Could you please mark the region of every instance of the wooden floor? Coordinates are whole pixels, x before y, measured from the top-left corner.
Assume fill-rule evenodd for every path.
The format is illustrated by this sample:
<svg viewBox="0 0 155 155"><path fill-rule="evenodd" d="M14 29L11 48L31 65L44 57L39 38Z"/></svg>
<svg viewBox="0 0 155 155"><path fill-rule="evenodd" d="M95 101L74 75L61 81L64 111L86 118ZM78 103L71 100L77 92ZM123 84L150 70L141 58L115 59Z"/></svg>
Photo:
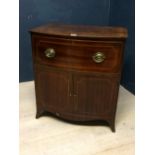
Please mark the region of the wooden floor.
<svg viewBox="0 0 155 155"><path fill-rule="evenodd" d="M68 123L52 117L42 117L38 119L35 119L35 114L36 112L35 105L34 82L26 82L24 83L20 83L20 155L134 155L134 97L132 94L122 87L120 87L120 90L118 104L116 119L116 133L112 133L109 127L99 125L95 126L77 125Z"/></svg>

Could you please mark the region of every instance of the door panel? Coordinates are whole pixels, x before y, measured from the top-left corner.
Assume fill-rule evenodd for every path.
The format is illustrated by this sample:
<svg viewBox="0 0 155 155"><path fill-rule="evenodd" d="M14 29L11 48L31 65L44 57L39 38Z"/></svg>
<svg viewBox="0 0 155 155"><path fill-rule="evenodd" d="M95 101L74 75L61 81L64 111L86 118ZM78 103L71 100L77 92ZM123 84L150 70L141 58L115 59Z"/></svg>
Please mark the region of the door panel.
<svg viewBox="0 0 155 155"><path fill-rule="evenodd" d="M74 103L74 108L76 112L90 115L110 115L108 114L115 111L112 110L114 110L116 102L115 101L118 90L118 78L107 77L102 75L103 76L81 75L75 75L74 78Z"/></svg>
<svg viewBox="0 0 155 155"><path fill-rule="evenodd" d="M41 66L40 64L39 67L36 68L36 93L38 100L39 104L40 104L46 109L47 109L52 112L58 112L69 111L70 107L70 88L72 83L70 81L70 75L68 72L58 71L51 68Z"/></svg>

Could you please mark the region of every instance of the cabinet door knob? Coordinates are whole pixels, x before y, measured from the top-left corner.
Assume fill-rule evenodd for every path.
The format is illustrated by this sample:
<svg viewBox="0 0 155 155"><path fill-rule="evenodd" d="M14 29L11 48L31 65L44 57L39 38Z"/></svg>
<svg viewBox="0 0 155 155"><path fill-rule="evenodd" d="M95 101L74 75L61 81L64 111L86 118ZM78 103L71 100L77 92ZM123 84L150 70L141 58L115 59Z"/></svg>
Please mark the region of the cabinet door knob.
<svg viewBox="0 0 155 155"><path fill-rule="evenodd" d="M60 116L60 114L56 112L56 114L55 112L56 116Z"/></svg>
<svg viewBox="0 0 155 155"><path fill-rule="evenodd" d="M46 52L44 52L46 57L49 58L54 58L56 53L54 49L53 48L49 48L44 51Z"/></svg>
<svg viewBox="0 0 155 155"><path fill-rule="evenodd" d="M105 57L104 53L100 52L95 53L92 57L94 62L96 63L100 63L104 61L106 57Z"/></svg>

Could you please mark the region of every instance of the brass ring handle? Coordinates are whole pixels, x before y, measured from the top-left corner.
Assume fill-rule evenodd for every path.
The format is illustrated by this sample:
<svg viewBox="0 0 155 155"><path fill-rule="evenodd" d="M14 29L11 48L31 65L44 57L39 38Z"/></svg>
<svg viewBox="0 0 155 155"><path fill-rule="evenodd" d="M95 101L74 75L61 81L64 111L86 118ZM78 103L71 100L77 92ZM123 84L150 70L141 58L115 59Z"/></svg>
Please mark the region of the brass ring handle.
<svg viewBox="0 0 155 155"><path fill-rule="evenodd" d="M105 57L104 53L100 52L96 52L98 53L95 53L92 57L94 61L94 62L99 63L100 63L104 61L106 57Z"/></svg>
<svg viewBox="0 0 155 155"><path fill-rule="evenodd" d="M56 53L54 49L53 48L49 48L44 51L46 52L44 52L46 57L49 58L54 58Z"/></svg>

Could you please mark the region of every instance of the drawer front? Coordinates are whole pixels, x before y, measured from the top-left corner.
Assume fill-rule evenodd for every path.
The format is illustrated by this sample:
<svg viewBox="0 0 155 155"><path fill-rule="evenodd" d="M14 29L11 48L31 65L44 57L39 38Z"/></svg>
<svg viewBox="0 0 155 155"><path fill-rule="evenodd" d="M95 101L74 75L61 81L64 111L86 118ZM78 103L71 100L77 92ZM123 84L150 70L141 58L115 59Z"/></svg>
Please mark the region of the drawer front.
<svg viewBox="0 0 155 155"><path fill-rule="evenodd" d="M68 69L83 71L105 72L110 72L115 73L120 71L122 60L122 50L123 44L121 42L99 41L73 40L59 39L43 38L41 39L40 39L36 42L35 57L36 62L38 62L42 64L49 65L54 67L58 67ZM54 55L51 55L51 51L53 53L54 51Z"/></svg>

